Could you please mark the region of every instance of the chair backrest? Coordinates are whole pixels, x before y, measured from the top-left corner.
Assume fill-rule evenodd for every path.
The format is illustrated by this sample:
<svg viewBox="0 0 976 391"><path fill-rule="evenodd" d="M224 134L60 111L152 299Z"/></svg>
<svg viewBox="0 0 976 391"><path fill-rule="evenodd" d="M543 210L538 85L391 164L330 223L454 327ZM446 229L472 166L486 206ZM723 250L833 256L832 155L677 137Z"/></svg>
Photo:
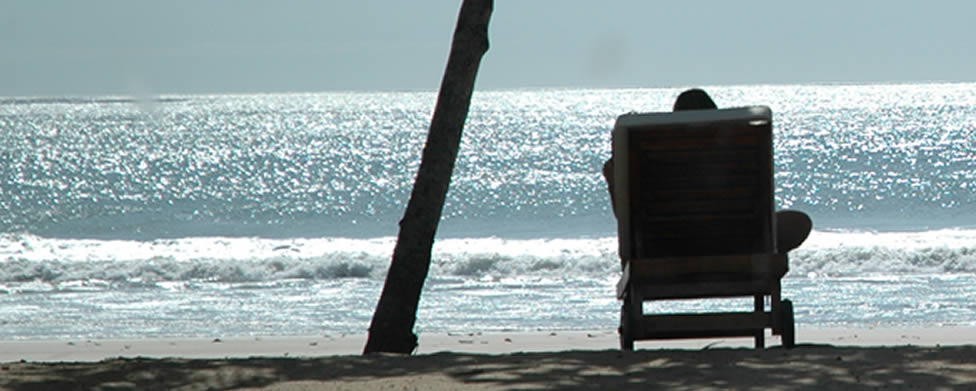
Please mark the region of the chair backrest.
<svg viewBox="0 0 976 391"><path fill-rule="evenodd" d="M667 113L626 114L617 119L613 135L614 176L621 258L625 260L658 257L775 253L775 230L773 193L772 116L768 107L754 106L744 108L684 111Z"/></svg>

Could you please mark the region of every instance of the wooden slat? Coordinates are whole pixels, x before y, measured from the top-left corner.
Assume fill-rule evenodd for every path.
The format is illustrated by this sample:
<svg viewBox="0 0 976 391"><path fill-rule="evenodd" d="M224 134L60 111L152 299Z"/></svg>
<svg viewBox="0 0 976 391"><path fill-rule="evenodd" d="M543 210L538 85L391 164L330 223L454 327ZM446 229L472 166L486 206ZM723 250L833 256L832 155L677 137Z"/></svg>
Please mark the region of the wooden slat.
<svg viewBox="0 0 976 391"><path fill-rule="evenodd" d="M670 134L658 130L641 134L632 144L637 150L651 152L661 150L667 151L694 150L744 147L748 147L756 145L758 138L755 132L749 131L730 132L720 137L706 137L715 132L707 132L681 131Z"/></svg>
<svg viewBox="0 0 976 391"><path fill-rule="evenodd" d="M662 175L655 173L647 173L640 178L631 179L638 191L636 200L644 200L659 192L667 193L672 192L685 192L689 193L700 192L713 193L717 196L723 198L728 194L747 194L754 195L758 194L757 187L759 183L759 177L756 173L742 172L711 172L706 174L692 176L682 175Z"/></svg>
<svg viewBox="0 0 976 391"><path fill-rule="evenodd" d="M680 331L652 333L646 332L635 336L634 340L646 340L679 339L702 338L739 337L753 337L757 334L764 332L764 329L745 329L729 328L731 329L711 330L686 330Z"/></svg>
<svg viewBox="0 0 976 391"><path fill-rule="evenodd" d="M646 171L644 175L668 176L676 172L681 172L691 170L695 172L716 173L747 174L751 172L757 172L762 168L761 164L762 160L757 151L750 151L747 156L744 151L742 156L737 156L737 160L718 160L710 159L694 161L692 157L678 156L667 159L660 157L641 156L636 164L640 164Z"/></svg>
<svg viewBox="0 0 976 391"><path fill-rule="evenodd" d="M659 256L668 256L672 257L683 256L715 256L727 254L731 252L742 253L749 253L762 246L762 242L756 242L754 237L744 237L738 238L733 237L713 238L704 238L700 241L686 240L672 240L668 239L658 240L639 236L633 250L637 255L652 253Z"/></svg>
<svg viewBox="0 0 976 391"><path fill-rule="evenodd" d="M771 317L769 312L726 312L725 313L693 314L644 315L641 319L641 326L638 333L638 338L679 338L696 337L704 335L735 335L750 336L758 330L771 326Z"/></svg>
<svg viewBox="0 0 976 391"><path fill-rule="evenodd" d="M759 148L752 146L742 148L725 148L694 150L673 151L659 150L638 156L636 158L653 165L670 164L677 162L692 164L700 164L704 162L724 163L727 162L752 161L758 163L762 161L762 155ZM760 167L757 163L757 168Z"/></svg>
<svg viewBox="0 0 976 391"><path fill-rule="evenodd" d="M723 275L702 275L702 282L686 281L679 283L652 283L636 285L635 290L643 300L662 300L700 298L724 298L761 295L771 295L776 286L772 283L776 277L769 276L763 278L752 275L748 276L741 276L741 281L728 281L735 276Z"/></svg>
<svg viewBox="0 0 976 391"><path fill-rule="evenodd" d="M787 256L782 254L746 254L741 255L704 256L692 257L671 257L636 259L629 261L630 274L633 281L657 280L673 278L682 275L710 273L722 273L739 274L744 273L782 275L788 268Z"/></svg>
<svg viewBox="0 0 976 391"><path fill-rule="evenodd" d="M757 196L757 189L750 186L731 186L719 189L711 188L702 188L690 189L682 188L678 189L662 188L655 187L639 194L634 195L631 208L640 209L652 203L691 200L706 201L720 199L751 199L754 203Z"/></svg>
<svg viewBox="0 0 976 391"><path fill-rule="evenodd" d="M757 151L753 151L751 156L744 156L738 160L718 161L710 159L697 161L679 158L678 159L666 160L660 157L642 157L643 161L640 163L649 170L646 174L652 176L662 176L666 177L675 172L680 172L690 170L699 172L714 173L747 174L751 172L757 172L760 167L760 160Z"/></svg>
<svg viewBox="0 0 976 391"><path fill-rule="evenodd" d="M664 216L671 216L679 218L683 216L693 216L693 218L698 218L712 216L722 216L723 214L734 213L739 215L743 214L752 217L758 214L755 210L755 202L750 199L740 199L702 200L685 200L666 202L650 202L637 212L642 214L644 218L658 218Z"/></svg>
<svg viewBox="0 0 976 391"><path fill-rule="evenodd" d="M635 225L635 235L659 235L679 239L685 238L701 240L702 237L727 235L734 236L739 236L744 232L757 233L750 229L756 226L760 221L754 213L737 213L730 211L722 213L702 214L668 215L661 214L657 215L645 214L639 215L640 218L648 220L639 225Z"/></svg>

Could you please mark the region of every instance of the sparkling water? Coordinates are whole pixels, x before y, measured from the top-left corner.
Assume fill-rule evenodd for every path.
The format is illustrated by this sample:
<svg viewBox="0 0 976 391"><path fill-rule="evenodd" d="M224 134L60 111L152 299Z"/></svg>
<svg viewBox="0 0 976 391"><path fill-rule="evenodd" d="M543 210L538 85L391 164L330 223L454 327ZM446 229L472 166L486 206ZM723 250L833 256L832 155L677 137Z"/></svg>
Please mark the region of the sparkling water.
<svg viewBox="0 0 976 391"><path fill-rule="evenodd" d="M390 259L400 218L413 183L436 95L428 92L167 96L144 100L119 97L0 98L0 339L333 334L366 332ZM707 87L720 107L765 104L774 112L776 202L779 207L807 211L815 222L815 233L792 255L783 295L794 300L798 327L976 325L976 109L976 84L903 84L895 85L808 85ZM615 225L600 168L610 153L610 132L616 116L632 111L668 111L678 89L609 90L541 90L477 92L474 96L418 317L419 332L504 330L615 329L619 315L614 286L619 274ZM751 300L655 302L648 310L693 311L752 305Z"/></svg>

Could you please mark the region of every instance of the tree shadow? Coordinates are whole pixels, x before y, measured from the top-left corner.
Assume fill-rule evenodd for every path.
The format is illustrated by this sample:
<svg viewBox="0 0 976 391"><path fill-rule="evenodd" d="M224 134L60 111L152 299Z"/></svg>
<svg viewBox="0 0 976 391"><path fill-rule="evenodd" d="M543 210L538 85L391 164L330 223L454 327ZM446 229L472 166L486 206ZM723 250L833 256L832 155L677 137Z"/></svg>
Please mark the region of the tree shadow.
<svg viewBox="0 0 976 391"><path fill-rule="evenodd" d="M406 385L410 389L423 389L426 381L440 381L445 388L459 388L542 390L593 390L649 388L654 389L782 389L797 390L899 388L942 389L976 388L976 346L932 347L838 347L822 345L803 345L791 350L778 349L756 350L749 349L611 351L578 351L489 355L457 353L440 353L416 356L379 355L308 358L261 358L210 360L188 359L115 359L94 363L5 363L0 373L0 390L224 390L271 387L310 389L328 389L340 384Z"/></svg>

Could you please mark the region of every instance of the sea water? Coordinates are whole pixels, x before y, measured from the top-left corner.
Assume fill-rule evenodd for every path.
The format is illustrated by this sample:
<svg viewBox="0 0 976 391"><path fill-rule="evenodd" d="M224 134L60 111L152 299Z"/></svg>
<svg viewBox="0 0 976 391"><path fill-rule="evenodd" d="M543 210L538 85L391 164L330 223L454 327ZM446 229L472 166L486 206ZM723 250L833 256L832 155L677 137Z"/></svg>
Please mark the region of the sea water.
<svg viewBox="0 0 976 391"><path fill-rule="evenodd" d="M400 219L411 190L436 98L434 92L394 92L130 97L0 98L0 339L199 337L365 333L390 261ZM728 86L707 88L720 107L764 104L774 112L776 206L807 211L816 229L804 246L792 252L783 291L794 302L798 327L976 325L976 84L889 84L881 85L828 85ZM615 225L600 168L610 154L610 131L621 113L669 110L678 88L484 91L474 94L418 315L418 332L518 330L615 329L620 314L614 286L619 274ZM646 311L699 311L751 306L751 300L655 302Z"/></svg>

